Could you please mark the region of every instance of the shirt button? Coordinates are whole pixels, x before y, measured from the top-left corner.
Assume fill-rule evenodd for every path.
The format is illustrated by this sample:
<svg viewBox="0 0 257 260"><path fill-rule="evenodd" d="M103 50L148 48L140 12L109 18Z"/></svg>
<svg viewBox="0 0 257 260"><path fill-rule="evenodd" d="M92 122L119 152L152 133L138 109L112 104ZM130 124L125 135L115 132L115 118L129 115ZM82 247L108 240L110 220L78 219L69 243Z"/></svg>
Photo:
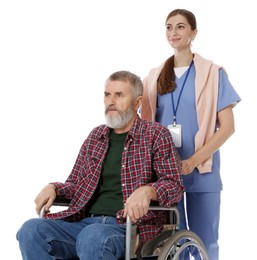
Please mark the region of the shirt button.
<svg viewBox="0 0 257 260"><path fill-rule="evenodd" d="M123 164L122 167L123 168L126 166Z"/></svg>
<svg viewBox="0 0 257 260"><path fill-rule="evenodd" d="M123 182L122 186L124 187L125 185Z"/></svg>

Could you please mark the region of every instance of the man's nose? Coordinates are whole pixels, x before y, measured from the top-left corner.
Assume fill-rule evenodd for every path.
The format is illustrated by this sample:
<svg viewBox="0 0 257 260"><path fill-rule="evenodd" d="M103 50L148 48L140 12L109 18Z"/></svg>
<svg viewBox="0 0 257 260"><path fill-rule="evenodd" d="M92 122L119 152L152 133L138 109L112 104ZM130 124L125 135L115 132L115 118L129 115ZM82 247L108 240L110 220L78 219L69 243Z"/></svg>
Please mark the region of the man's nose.
<svg viewBox="0 0 257 260"><path fill-rule="evenodd" d="M115 105L114 104L116 103L115 99L115 95L111 95L109 100L109 104Z"/></svg>
<svg viewBox="0 0 257 260"><path fill-rule="evenodd" d="M111 97L108 97L105 101L106 108L107 107L114 106L115 104L115 98L110 96Z"/></svg>

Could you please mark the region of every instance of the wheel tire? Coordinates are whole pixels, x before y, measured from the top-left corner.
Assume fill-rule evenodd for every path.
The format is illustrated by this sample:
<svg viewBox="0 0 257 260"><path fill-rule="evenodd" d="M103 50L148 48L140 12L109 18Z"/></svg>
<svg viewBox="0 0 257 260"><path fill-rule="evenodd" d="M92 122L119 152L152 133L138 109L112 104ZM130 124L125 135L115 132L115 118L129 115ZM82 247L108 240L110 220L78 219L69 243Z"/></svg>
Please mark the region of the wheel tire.
<svg viewBox="0 0 257 260"><path fill-rule="evenodd" d="M198 252L200 252L202 256L202 260L208 260L208 256L206 248L201 239L196 234L189 230L182 230L175 232L165 243L165 244L159 254L158 259L159 260L174 259L178 259L180 258L176 258L180 255L179 249L183 249L183 244L178 244L181 240L185 240L189 241L184 244L187 246L193 246L198 249ZM170 258L169 259L171 251L173 251L174 257Z"/></svg>

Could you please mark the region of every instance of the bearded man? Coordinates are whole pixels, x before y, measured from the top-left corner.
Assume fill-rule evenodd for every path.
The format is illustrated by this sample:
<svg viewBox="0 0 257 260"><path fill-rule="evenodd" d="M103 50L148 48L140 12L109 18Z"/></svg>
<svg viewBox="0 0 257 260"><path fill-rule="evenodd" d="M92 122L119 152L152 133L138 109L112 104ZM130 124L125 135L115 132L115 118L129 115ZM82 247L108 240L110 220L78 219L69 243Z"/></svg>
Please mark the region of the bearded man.
<svg viewBox="0 0 257 260"><path fill-rule="evenodd" d="M181 162L173 143L170 131L159 123L143 120L139 117L138 112L141 105L143 92L143 83L138 76L128 71L118 71L109 76L105 83L104 96L106 124L94 128L83 143L72 171L64 183L54 182L45 186L35 199L37 214L43 206L45 210L44 217L31 219L25 222L17 233L21 254L24 260L72 259L93 260L103 260L123 259L125 254L126 219L128 215L132 222L138 225L140 240L145 241L151 239L160 232L167 218L167 211L154 211L148 210L151 201L157 201L161 207L170 207L181 200L184 191L181 176ZM50 208L56 197L61 195L72 201L67 209L56 213L50 213Z"/></svg>

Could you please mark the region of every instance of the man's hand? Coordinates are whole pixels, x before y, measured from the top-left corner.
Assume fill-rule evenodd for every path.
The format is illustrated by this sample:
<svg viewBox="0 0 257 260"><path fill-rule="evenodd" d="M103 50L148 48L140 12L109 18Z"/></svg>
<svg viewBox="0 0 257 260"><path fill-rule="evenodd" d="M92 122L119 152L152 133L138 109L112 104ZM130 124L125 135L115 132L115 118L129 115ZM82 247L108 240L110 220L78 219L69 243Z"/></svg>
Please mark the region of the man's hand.
<svg viewBox="0 0 257 260"><path fill-rule="evenodd" d="M39 216L40 211L43 206L45 206L45 212L49 212L49 210L54 201L56 197L56 188L54 184L49 184L42 189L42 190L37 196L35 200L36 206L36 211Z"/></svg>
<svg viewBox="0 0 257 260"><path fill-rule="evenodd" d="M147 213L151 200L157 200L157 194L153 187L149 186L142 186L134 191L127 200L124 206L124 212L123 216L125 219L127 215L129 216L133 224L134 223L135 223L142 217Z"/></svg>

